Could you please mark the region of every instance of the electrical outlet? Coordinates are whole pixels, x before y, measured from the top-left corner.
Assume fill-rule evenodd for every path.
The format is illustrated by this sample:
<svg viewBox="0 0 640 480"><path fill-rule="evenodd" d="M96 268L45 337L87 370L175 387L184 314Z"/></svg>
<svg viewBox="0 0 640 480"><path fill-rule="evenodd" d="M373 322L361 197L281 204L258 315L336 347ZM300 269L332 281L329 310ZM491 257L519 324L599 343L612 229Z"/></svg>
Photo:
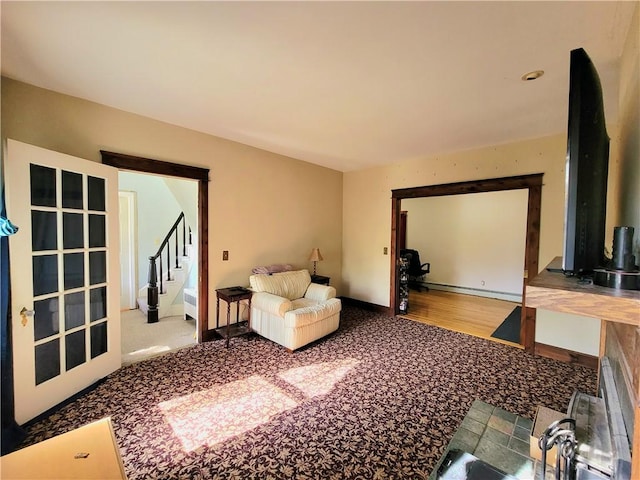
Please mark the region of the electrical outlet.
<svg viewBox="0 0 640 480"><path fill-rule="evenodd" d="M222 260L224 261L228 261L229 259L229 251L226 250L222 252Z"/></svg>
<svg viewBox="0 0 640 480"><path fill-rule="evenodd" d="M388 247L384 247L383 250L383 254L386 255L388 254Z"/></svg>

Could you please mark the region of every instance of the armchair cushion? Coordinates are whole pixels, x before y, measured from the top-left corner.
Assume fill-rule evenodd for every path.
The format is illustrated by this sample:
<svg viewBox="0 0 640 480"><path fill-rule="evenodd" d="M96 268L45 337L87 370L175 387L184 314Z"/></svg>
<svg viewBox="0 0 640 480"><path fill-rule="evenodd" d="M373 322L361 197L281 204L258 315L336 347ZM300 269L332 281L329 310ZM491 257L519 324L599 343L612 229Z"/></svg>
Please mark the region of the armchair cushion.
<svg viewBox="0 0 640 480"><path fill-rule="evenodd" d="M250 276L250 284L253 291L260 292L266 292L292 300L303 297L307 289L311 282L311 278L308 270L301 270L297 271L276 273L271 275L265 274L256 274Z"/></svg>

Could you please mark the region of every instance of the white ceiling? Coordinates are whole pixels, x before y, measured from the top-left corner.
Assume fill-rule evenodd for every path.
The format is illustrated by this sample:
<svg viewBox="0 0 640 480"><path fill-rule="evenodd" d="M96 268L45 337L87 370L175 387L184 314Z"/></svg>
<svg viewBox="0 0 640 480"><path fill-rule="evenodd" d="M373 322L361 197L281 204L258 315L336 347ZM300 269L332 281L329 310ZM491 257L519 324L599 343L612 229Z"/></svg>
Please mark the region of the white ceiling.
<svg viewBox="0 0 640 480"><path fill-rule="evenodd" d="M618 62L636 2L366 2L1 2L1 64L3 76L343 171L347 171L435 154L566 132L569 50L582 46L592 58L602 79L608 123L617 121ZM540 69L546 72L541 79L525 82L519 78L526 72Z"/></svg>

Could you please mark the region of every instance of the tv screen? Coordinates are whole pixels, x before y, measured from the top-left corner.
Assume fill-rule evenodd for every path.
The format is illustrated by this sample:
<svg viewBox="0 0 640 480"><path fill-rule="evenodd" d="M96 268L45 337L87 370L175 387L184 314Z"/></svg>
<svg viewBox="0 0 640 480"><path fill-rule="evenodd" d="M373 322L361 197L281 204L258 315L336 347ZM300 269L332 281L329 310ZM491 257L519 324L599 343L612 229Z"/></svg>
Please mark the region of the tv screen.
<svg viewBox="0 0 640 480"><path fill-rule="evenodd" d="M587 53L582 49L571 50L566 170L565 215L565 230L563 260L563 269L566 274L586 276L592 273L594 269L605 265L605 232L607 187L609 148L609 138L606 130L602 89L598 74Z"/></svg>

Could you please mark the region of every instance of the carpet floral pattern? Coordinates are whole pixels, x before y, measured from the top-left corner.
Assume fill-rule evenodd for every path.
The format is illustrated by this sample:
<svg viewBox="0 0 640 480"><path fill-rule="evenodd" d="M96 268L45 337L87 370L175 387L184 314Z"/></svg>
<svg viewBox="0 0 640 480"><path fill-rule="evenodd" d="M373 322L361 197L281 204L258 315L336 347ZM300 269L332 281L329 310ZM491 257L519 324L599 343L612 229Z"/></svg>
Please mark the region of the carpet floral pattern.
<svg viewBox="0 0 640 480"><path fill-rule="evenodd" d="M512 347L426 325L345 306L339 331L292 354L270 341L257 336L233 339L228 350L222 340L197 345L119 369L92 391L29 427L27 444L37 442L107 416L111 417L129 479L370 479L426 479L475 398L532 419L538 404L564 412L574 389L595 394L596 371L530 355Z"/></svg>

